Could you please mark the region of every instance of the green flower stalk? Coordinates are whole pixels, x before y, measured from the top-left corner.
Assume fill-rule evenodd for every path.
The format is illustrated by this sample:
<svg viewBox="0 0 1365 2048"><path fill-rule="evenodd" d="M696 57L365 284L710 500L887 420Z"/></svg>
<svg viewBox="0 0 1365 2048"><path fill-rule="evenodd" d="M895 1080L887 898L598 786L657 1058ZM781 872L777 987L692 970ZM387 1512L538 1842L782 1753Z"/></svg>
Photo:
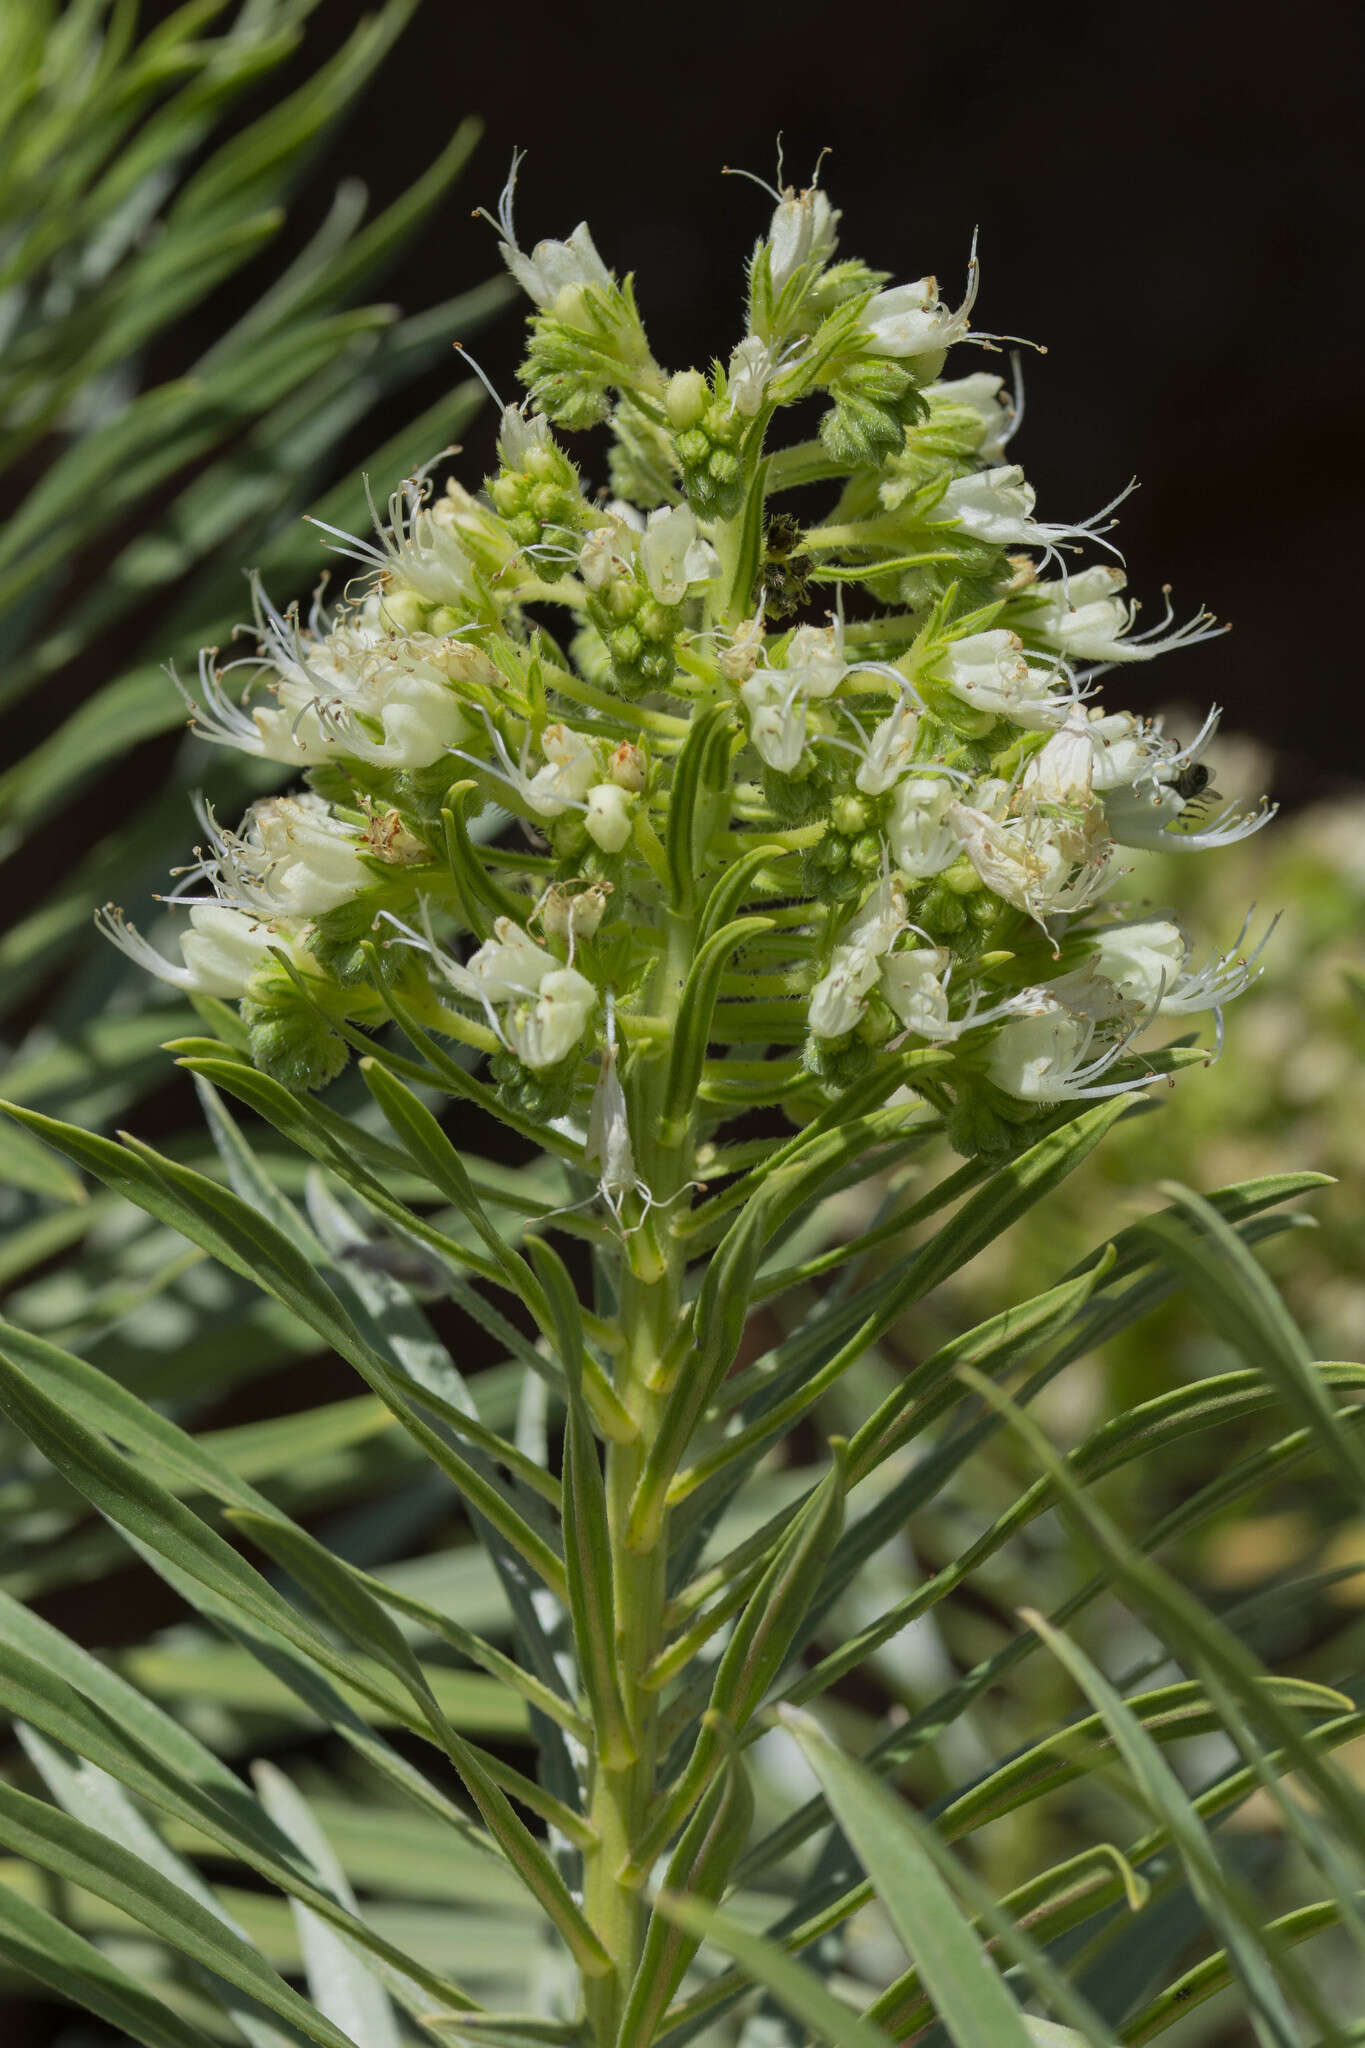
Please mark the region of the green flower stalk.
<svg viewBox="0 0 1365 2048"><path fill-rule="evenodd" d="M336 1120L288 1098L332 1081L355 1052L398 1142L471 1225L466 1263L526 1306L567 1414L561 1471L529 1515L497 1524L570 1620L580 1812L539 1794L554 1846L548 1855L460 1740L440 1738L494 1836L523 1872L576 1962L593 2037L633 2048L656 2039L699 1940L651 1903L655 1885L718 1901L750 1834L745 1749L813 1614L851 1492L904 1437L904 1404L835 1450L798 1511L699 1576L702 1546L734 1483L884 1331L914 1287L880 1293L842 1329L833 1309L775 1372L733 1370L753 1304L781 1290L772 1258L817 1201L947 1133L970 1187L1026 1152L1046 1185L1057 1132L1098 1133L1149 1080L1200 1054L1135 1047L1156 1019L1221 1011L1255 974L1255 953L1200 955L1175 922L1123 910L1124 847L1207 851L1259 829L1270 810L1218 807L1202 763L1218 714L1183 746L1150 717L1100 703L1099 677L1218 633L1207 613L1139 632L1105 510L1078 524L1039 521L1024 472L1007 458L1021 396L989 369L944 377L949 350L997 345L971 329L978 263L955 307L929 276L904 284L837 254L838 214L821 188L783 192L747 267L747 331L706 370L657 362L633 290L603 263L586 225L525 252L513 220L514 166L496 223L508 267L532 300L523 403L502 408L495 469L479 490L423 471L392 499L371 540L327 530L350 580L304 615L255 588L254 654L202 661L192 726L204 739L305 770L304 792L255 804L235 827L200 809L203 843L167 901L189 919L173 963L108 910L104 929L166 982L241 1010L236 1075L247 1098L339 1160ZM412 1078L536 1138L564 1173L564 1207L504 1239ZM597 1268L592 1308L583 1306L546 1233L587 1236ZM1059 1291L1047 1314L1072 1313L1108 1263ZM385 1215L372 1138L351 1165ZM960 1232L959 1261L998 1226L986 1208ZM822 407L812 439L784 437L784 414ZM393 1053L392 1022L418 1055Z"/></svg>

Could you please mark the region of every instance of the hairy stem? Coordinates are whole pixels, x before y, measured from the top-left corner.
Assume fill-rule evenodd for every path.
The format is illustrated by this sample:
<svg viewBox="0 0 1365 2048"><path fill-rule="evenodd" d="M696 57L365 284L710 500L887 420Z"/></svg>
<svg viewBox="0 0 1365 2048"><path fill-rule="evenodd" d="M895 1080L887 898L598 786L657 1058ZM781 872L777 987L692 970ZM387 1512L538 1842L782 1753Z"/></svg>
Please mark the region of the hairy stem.
<svg viewBox="0 0 1365 2048"><path fill-rule="evenodd" d="M669 1203L686 1189L693 1150L692 1119L672 1144L663 1142L659 1101L666 1062L656 1057L631 1077L632 1128L638 1134L637 1163L656 1203L636 1232L645 1242L633 1256L630 1244L620 1253L615 1278L622 1349L617 1369L620 1398L640 1430L633 1441L610 1443L606 1455L607 1516L616 1616L615 1651L619 1689L635 1745L634 1761L613 1769L597 1748L589 1815L601 1839L586 1868L584 1906L590 1923L614 1961L612 1973L585 1986L587 2015L603 2048L614 2039L642 1948L646 1910L639 1889L621 1877L649 1823L656 1794L659 1694L641 1683L661 1648L666 1590L668 1521L647 1548L632 1547L626 1538L631 1502L658 1429L663 1403L661 1366L679 1326L685 1251L672 1230ZM674 917L650 1002L672 1029L695 938L691 922Z"/></svg>

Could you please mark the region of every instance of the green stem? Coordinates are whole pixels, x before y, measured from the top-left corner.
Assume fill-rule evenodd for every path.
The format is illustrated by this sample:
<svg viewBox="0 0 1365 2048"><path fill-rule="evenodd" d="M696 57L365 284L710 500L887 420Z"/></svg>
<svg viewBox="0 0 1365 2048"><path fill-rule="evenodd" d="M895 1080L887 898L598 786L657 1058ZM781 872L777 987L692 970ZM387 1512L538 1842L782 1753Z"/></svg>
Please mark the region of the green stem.
<svg viewBox="0 0 1365 2048"><path fill-rule="evenodd" d="M648 1911L637 1887L620 1882L653 1816L657 1781L659 1694L642 1683L659 1652L664 1637L668 1532L666 1519L648 1550L633 1549L626 1540L630 1506L661 1417L660 1367L682 1318L682 1281L687 1255L665 1220L672 1221L671 1198L680 1197L690 1177L694 1135L691 1117L673 1144L662 1142L660 1109L668 1062L641 1056L628 1084L638 1166L657 1204L619 1255L616 1279L621 1350L617 1370L617 1392L640 1432L632 1441L609 1443L606 1454L606 1504L616 1622L614 1644L617 1681L635 1746L634 1760L613 1768L596 1742L589 1815L601 1843L586 1859L584 1914L613 1961L610 1974L584 1983L587 2019L601 2048L614 2041L643 1946ZM668 945L649 994L650 1006L673 1028L696 937L691 920L671 918Z"/></svg>
<svg viewBox="0 0 1365 2048"><path fill-rule="evenodd" d="M666 1118L667 1048L677 1035L680 1008L700 939L697 919L676 904L668 915L667 938L637 1015L662 1028L659 1039L633 1045L625 1083L637 1167L654 1201L616 1260L620 1347L617 1357L617 1393L639 1431L632 1439L607 1444L605 1482L615 1621L616 1678L636 1752L631 1762L611 1765L596 1738L588 1814L601 1844L587 1856L584 1879L584 1915L613 1961L610 1973L584 1983L585 2011L599 2048L612 2048L641 1954L649 1914L638 1883L622 1881L657 1814L660 1694L645 1682L663 1646L669 1531L666 1513L645 1547L627 1541L631 1504L660 1428L666 1401L665 1361L677 1354L687 1253L681 1230L696 1143L696 1112ZM747 486L737 515L712 529L722 568L708 595L704 627L735 630L747 614L760 555L766 470L760 428L747 442ZM671 728L686 731L685 721L669 719Z"/></svg>

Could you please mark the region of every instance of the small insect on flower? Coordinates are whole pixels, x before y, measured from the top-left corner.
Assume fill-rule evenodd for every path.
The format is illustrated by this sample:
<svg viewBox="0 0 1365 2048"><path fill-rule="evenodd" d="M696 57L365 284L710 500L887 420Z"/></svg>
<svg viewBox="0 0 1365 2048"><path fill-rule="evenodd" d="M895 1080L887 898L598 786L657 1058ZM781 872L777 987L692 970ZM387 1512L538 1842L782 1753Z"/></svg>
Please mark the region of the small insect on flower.
<svg viewBox="0 0 1365 2048"><path fill-rule="evenodd" d="M799 522L787 514L773 516L766 529L759 571L752 598L768 620L778 622L800 609L809 599L812 561L805 547L804 532Z"/></svg>

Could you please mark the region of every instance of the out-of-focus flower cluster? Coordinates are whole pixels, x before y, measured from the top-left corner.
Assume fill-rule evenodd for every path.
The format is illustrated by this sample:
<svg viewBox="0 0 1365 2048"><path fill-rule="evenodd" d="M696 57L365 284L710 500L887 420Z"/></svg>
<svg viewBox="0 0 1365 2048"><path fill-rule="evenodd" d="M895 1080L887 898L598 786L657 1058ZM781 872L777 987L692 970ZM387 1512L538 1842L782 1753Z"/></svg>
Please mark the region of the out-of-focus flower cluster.
<svg viewBox="0 0 1365 2048"><path fill-rule="evenodd" d="M1104 511L1077 523L1043 521L1008 444L1019 420L1019 382L968 364L946 377L948 350L997 342L971 329L977 262L955 307L928 276L904 284L837 254L838 215L821 189L782 192L748 266L748 329L708 371L662 369L647 339L631 283L607 269L586 226L525 251L513 223L514 166L497 222L507 263L532 300L523 403L502 409L495 470L478 490L420 475L392 499L372 538L327 534L350 578L303 616L255 589L254 652L202 659L192 722L205 739L306 770L307 793L262 801L231 829L203 810L203 845L168 900L188 918L173 962L108 911L107 930L155 973L198 996L239 1001L254 1059L295 1086L319 1086L348 1058L347 1037L397 1011L491 1056L493 1079L523 1111L589 1129L607 1080L660 1050L650 1004L667 960L686 973L709 894L767 918L728 957L709 1033L756 1100L782 1100L798 1117L893 1049L921 1044L943 1056L914 1084L969 1149L1059 1105L1146 1079L1133 1042L1156 1018L1220 1011L1253 975L1254 950L1206 951L1172 915L1135 906L1128 849L1197 853L1244 838L1269 814L1222 803L1203 764L1217 712L1184 744L1146 714L1101 703L1099 678L1217 633L1207 614L1141 627ZM824 407L814 439L783 443L779 415L815 399ZM586 483L563 438L597 427L589 462L607 481ZM814 519L785 494L823 483L829 499Z"/></svg>
<svg viewBox="0 0 1365 2048"><path fill-rule="evenodd" d="M1210 863L1185 862L1158 852L1137 857L1128 885L1138 902L1171 906L1184 922L1210 928L1241 914L1250 895L1279 914L1254 1002L1241 1015L1212 1069L1178 1082L1180 1115L1126 1118L1048 1204L1045 1217L1024 1219L952 1281L917 1327L917 1343L958 1329L965 1302L976 1313L1012 1302L1045 1261L1082 1256L1105 1232L1114 1233L1162 1203L1157 1183L1169 1178L1194 1186L1231 1184L1309 1166L1336 1178L1330 1201L1316 1204L1283 1257L1274 1243L1264 1252L1317 1356L1350 1358L1365 1346L1365 1286L1359 1250L1365 1231L1365 796L1314 804L1281 822L1272 836ZM1154 1391L1154 1361L1161 1360L1170 1383L1215 1367L1223 1354L1207 1323L1180 1294L1131 1334L1112 1341L1107 1352L1120 1383L1111 1400ZM1258 771L1245 746L1220 748L1229 769ZM873 1187L846 1221L854 1229L877 1193Z"/></svg>

